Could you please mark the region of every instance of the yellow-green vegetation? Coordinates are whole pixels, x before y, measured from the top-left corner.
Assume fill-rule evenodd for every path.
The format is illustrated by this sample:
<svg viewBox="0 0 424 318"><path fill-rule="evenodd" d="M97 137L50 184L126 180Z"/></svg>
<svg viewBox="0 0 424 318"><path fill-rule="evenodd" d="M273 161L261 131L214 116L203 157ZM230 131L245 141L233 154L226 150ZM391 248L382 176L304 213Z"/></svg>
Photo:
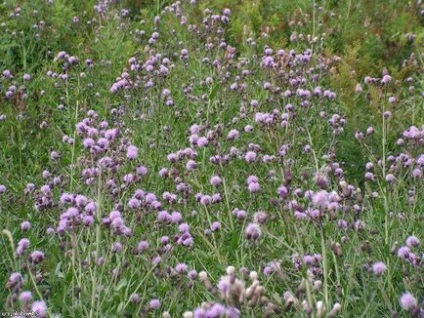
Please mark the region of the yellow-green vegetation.
<svg viewBox="0 0 424 318"><path fill-rule="evenodd" d="M0 5L0 252L1 315L20 317L36 312L39 317L229 317L424 317L423 269L424 141L424 6L421 1L367 0L290 1L272 0L91 0L87 1L49 0L18 1L5 0Z"/></svg>

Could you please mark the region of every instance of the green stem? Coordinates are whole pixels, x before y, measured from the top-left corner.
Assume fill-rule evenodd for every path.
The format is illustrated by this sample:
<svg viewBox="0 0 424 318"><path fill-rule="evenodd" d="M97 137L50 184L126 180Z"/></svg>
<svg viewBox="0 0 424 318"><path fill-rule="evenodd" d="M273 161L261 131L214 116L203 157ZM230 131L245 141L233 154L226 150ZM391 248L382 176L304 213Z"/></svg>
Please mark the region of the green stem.
<svg viewBox="0 0 424 318"><path fill-rule="evenodd" d="M323 273L324 279L324 284L323 289L324 287L324 293L325 305L328 306L329 304L328 285L328 266L327 253L325 243L325 233L323 225L321 228L321 244L323 263L323 267L324 275Z"/></svg>
<svg viewBox="0 0 424 318"><path fill-rule="evenodd" d="M95 243L96 247L95 254L95 258L98 258L100 254L101 234L101 195L101 191L102 171L100 167L98 180L97 193L97 206L96 219L97 219L96 226L96 241ZM97 266L95 266L94 275L91 275L92 281L92 292L91 299L90 318L99 317L98 308L96 308L96 302L97 280ZM94 259L94 264L96 261ZM94 313L96 309L96 314Z"/></svg>

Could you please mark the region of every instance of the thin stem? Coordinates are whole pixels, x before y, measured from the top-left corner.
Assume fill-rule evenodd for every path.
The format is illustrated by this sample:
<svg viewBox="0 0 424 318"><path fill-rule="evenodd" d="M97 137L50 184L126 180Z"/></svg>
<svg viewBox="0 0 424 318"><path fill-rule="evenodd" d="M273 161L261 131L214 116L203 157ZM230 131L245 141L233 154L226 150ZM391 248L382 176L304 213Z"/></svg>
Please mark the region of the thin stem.
<svg viewBox="0 0 424 318"><path fill-rule="evenodd" d="M96 246L95 255L96 259L99 256L101 240L101 205L102 199L101 192L102 170L100 166L97 190L97 209L96 216L97 220L96 225L96 240L95 244ZM92 289L91 302L90 317L98 317L98 313L99 307L96 308L96 301L97 279L96 281L97 275L97 265L94 270L94 275L91 275L92 281ZM96 314L94 313L96 309Z"/></svg>
<svg viewBox="0 0 424 318"><path fill-rule="evenodd" d="M323 266L324 274L323 273L324 279L324 293L325 305L329 305L328 285L328 268L327 255L325 243L325 233L324 228L325 227L321 226L321 245L323 262Z"/></svg>

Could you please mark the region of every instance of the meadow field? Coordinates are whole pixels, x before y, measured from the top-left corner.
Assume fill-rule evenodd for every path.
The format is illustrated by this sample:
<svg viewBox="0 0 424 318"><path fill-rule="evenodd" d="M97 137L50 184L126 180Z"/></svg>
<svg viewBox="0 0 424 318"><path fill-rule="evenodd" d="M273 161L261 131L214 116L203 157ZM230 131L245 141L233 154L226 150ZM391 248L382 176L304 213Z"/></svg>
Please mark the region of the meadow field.
<svg viewBox="0 0 424 318"><path fill-rule="evenodd" d="M174 2L165 0L2 0L0 10L0 317L160 317L164 318L361 317L424 317L424 127L424 2L420 0L183 0Z"/></svg>

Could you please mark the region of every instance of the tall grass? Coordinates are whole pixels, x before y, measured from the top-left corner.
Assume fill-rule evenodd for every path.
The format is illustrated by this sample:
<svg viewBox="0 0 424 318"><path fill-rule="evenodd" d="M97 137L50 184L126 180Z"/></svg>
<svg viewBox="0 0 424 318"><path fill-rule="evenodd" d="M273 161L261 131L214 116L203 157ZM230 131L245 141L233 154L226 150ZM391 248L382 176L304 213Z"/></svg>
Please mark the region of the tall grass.
<svg viewBox="0 0 424 318"><path fill-rule="evenodd" d="M3 35L0 40L0 169L1 279L0 300L6 313L37 311L40 317L335 317L421 317L423 313L422 239L423 144L423 5L393 1L178 1L125 2L109 1L33 1L21 3L9 0L0 5Z"/></svg>

